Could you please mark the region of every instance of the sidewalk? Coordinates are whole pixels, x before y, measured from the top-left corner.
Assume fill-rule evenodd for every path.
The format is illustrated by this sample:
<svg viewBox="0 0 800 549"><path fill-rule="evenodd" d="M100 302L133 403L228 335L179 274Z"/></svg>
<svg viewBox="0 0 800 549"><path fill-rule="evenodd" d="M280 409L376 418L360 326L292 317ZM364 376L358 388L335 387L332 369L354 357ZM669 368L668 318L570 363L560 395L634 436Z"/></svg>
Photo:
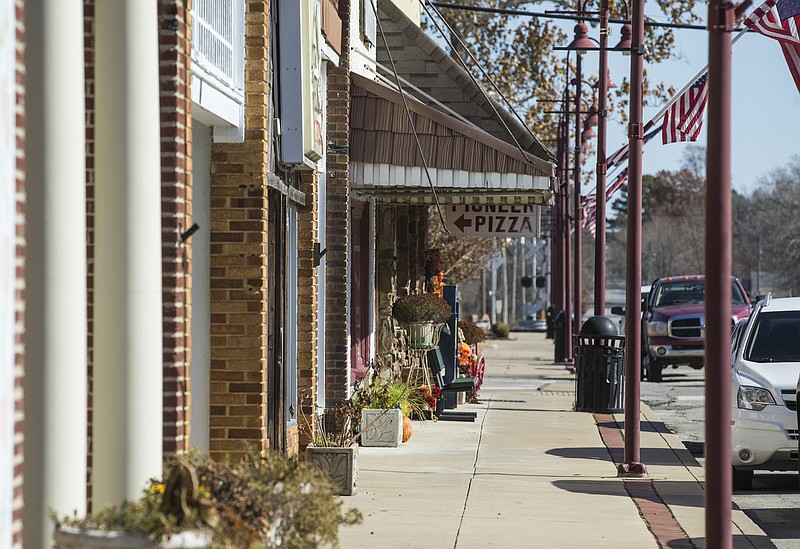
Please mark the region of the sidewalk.
<svg viewBox="0 0 800 549"><path fill-rule="evenodd" d="M339 529L342 549L371 548L479 549L488 547L519 548L597 548L704 547L703 469L647 406L642 405L641 432L641 456L649 475L641 479L617 478L615 463L623 458L623 416L573 412L574 378L562 365L553 365L553 344L540 333L513 333L509 341L488 341L480 346L488 366L479 404L460 405L458 411L477 411L476 422L414 422L414 436L399 448L360 448L359 494L343 498L346 507L358 507L365 517L362 525ZM774 547L765 534L741 511L733 510L734 547Z"/></svg>

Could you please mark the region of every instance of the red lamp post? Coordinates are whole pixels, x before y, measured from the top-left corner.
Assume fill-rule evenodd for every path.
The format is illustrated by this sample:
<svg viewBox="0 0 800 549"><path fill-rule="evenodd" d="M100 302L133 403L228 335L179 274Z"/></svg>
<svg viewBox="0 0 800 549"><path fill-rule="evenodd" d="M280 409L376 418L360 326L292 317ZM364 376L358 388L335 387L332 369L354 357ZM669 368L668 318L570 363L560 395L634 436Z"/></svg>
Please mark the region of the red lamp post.
<svg viewBox="0 0 800 549"><path fill-rule="evenodd" d="M732 218L730 156L731 136L731 33L734 21L734 5L718 0L712 0L709 4L708 18L709 40L709 72L708 131L706 229L706 250L715 250L714 254L706 253L706 392L706 511L706 546L724 549L732 548L731 503L732 485L730 459L731 438L730 425L731 412L730 399L730 278L732 263Z"/></svg>
<svg viewBox="0 0 800 549"><path fill-rule="evenodd" d="M644 45L644 0L634 0L631 34L630 92L628 186L626 273L626 302L625 375L626 379L625 396L625 435L624 462L618 466L619 475L638 476L646 474L646 467L640 458L640 426L641 314L640 289L641 285L642 187L642 160L643 132L642 92Z"/></svg>

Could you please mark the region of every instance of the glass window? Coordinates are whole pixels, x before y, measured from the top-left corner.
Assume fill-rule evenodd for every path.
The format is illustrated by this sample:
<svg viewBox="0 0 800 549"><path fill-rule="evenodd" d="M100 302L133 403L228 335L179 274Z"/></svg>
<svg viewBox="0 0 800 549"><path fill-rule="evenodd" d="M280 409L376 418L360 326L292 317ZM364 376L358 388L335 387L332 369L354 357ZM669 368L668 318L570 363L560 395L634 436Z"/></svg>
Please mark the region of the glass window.
<svg viewBox="0 0 800 549"><path fill-rule="evenodd" d="M755 362L800 362L800 311L783 311L758 314L748 340L744 359Z"/></svg>

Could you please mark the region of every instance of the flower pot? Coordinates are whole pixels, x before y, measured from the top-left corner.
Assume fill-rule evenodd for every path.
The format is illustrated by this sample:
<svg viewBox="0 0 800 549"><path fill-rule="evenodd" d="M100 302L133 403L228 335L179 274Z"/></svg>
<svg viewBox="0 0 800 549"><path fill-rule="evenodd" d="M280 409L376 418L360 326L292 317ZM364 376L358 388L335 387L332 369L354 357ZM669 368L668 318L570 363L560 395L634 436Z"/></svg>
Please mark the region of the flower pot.
<svg viewBox="0 0 800 549"><path fill-rule="evenodd" d="M337 495L353 495L357 492L358 476L358 444L354 444L349 447L328 447L308 446L305 453L307 462L327 472L338 489Z"/></svg>
<svg viewBox="0 0 800 549"><path fill-rule="evenodd" d="M202 549L211 547L212 537L210 532L202 530L193 530L177 533L164 537L160 543L151 540L143 535L112 531L92 530L62 526L55 529L53 538L59 549L132 549L145 548L184 549Z"/></svg>
<svg viewBox="0 0 800 549"><path fill-rule="evenodd" d="M403 427L402 442L405 443L411 438L413 430L413 424L410 418L404 415L403 418Z"/></svg>
<svg viewBox="0 0 800 549"><path fill-rule="evenodd" d="M425 351L433 349L438 345L441 332L444 324L438 324L431 322L413 322L405 325L405 328L408 333L408 344L411 349Z"/></svg>
<svg viewBox="0 0 800 549"><path fill-rule="evenodd" d="M395 447L399 446L402 440L403 426L402 420L403 416L400 409L362 409L362 425L365 430L361 435L361 446L386 447Z"/></svg>

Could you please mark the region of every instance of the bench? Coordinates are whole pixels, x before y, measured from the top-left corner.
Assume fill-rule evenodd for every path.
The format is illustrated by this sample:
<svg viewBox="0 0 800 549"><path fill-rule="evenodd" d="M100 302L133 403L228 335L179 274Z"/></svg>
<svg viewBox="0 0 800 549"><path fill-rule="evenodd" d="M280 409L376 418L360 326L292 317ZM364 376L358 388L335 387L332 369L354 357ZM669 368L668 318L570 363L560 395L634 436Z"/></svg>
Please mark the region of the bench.
<svg viewBox="0 0 800 549"><path fill-rule="evenodd" d="M476 389L476 383L479 383L477 376L469 377L456 377L449 383L445 383L442 372L445 368L444 361L439 346L428 352L428 362L435 385L441 390L442 395L450 393L467 392L474 392ZM439 420L446 421L463 421L474 422L477 416L477 412L466 412L444 411L444 399L440 398L437 403L436 415Z"/></svg>

